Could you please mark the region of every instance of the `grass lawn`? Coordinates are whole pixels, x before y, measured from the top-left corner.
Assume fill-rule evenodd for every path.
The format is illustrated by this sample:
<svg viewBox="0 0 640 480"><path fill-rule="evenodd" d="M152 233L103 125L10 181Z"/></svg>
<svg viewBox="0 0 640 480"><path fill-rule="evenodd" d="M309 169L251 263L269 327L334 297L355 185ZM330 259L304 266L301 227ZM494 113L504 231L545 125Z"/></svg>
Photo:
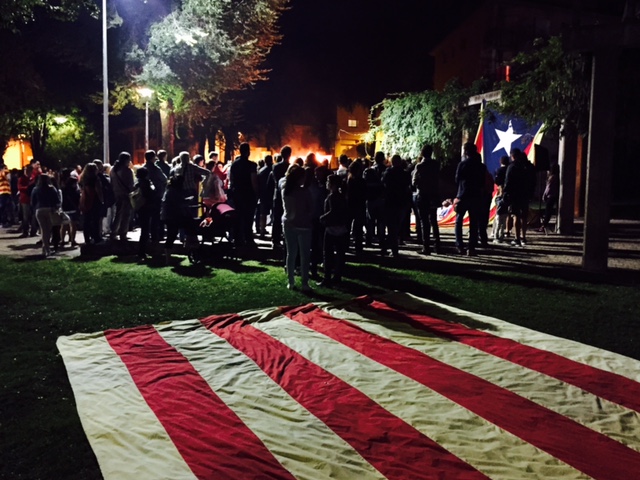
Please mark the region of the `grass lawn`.
<svg viewBox="0 0 640 480"><path fill-rule="evenodd" d="M640 359L639 278L631 276L588 276L579 270L544 267L526 270L516 266L458 262L434 257L427 259L413 257L397 260L372 257L362 263L349 265L346 281L340 290L318 289L310 296L285 289L285 274L274 261L266 259L221 262L214 267L203 265L191 266L183 256L170 267L161 263L137 264L132 257L107 257L91 261L80 260L32 261L0 257L0 353L1 357L0 438L0 478L23 479L88 479L101 478L97 463L80 424L64 366L55 346L56 339L61 335L154 323L165 320L193 318L254 308L351 298L355 296L400 290L468 310L492 316L537 330L582 342Z"/></svg>

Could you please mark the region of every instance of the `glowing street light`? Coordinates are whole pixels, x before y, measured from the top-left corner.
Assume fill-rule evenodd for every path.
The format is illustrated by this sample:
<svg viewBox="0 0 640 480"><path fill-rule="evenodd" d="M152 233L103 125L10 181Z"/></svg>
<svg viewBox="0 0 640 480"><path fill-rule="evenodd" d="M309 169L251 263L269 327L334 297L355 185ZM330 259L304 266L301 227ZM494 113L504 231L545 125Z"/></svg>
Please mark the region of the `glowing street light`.
<svg viewBox="0 0 640 480"><path fill-rule="evenodd" d="M145 151L149 150L149 100L152 96L154 92L153 90L146 87L138 87L137 90L141 97L145 99Z"/></svg>

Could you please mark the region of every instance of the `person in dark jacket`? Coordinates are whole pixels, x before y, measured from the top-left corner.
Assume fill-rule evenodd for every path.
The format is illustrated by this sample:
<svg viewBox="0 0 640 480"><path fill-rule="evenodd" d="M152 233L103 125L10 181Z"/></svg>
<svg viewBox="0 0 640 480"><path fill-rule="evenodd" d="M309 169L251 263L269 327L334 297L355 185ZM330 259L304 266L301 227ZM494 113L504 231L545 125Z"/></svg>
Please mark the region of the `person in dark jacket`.
<svg viewBox="0 0 640 480"><path fill-rule="evenodd" d="M482 198L486 176L486 169L475 144L468 142L463 147L463 158L457 169L455 179L458 188L456 199L455 242L458 253L465 254L465 246L462 233L463 222L465 214L469 214L469 248L466 253L470 256L477 256L477 246L479 235L479 217L482 212Z"/></svg>
<svg viewBox="0 0 640 480"><path fill-rule="evenodd" d="M259 169L257 176L258 182L258 189L259 193L258 198L258 202L256 228L260 238L264 238L267 232L266 228L267 224L267 218L270 214L273 206L273 192L269 187L269 178L271 174L273 166L273 158L270 154L265 157L265 165Z"/></svg>
<svg viewBox="0 0 640 480"><path fill-rule="evenodd" d="M535 168L524 153L518 149L513 149L511 153L512 162L507 169L506 174L504 188L504 194L510 209L511 214L515 217L515 223L516 237L511 245L520 247L526 245L526 231L529 208L529 203L534 193L536 182L536 177Z"/></svg>
<svg viewBox="0 0 640 480"><path fill-rule="evenodd" d="M99 171L97 165L93 162L89 162L85 166L80 176L79 182L81 186L81 190L79 207L84 217L83 226L83 231L86 244L96 244L102 242L101 231L102 208L104 199L102 185L98 175Z"/></svg>
<svg viewBox="0 0 640 480"><path fill-rule="evenodd" d="M391 167L386 169L382 176L382 181L384 188L384 200L385 222L387 226L388 235L383 244L381 254L387 255L387 248L390 248L393 256L396 257L399 255L399 239L401 223L405 215L409 210L412 198L411 187L411 175L405 170L402 158L398 155L393 155L391 161Z"/></svg>
<svg viewBox="0 0 640 480"><path fill-rule="evenodd" d="M161 220L166 223L167 233L165 243L165 255L167 263L170 261L173 244L177 237L180 229L184 229L185 233L188 238L197 235L197 230L191 209L191 203L189 197L191 192L184 191L184 176L180 174L170 176L161 205Z"/></svg>
<svg viewBox="0 0 640 480"><path fill-rule="evenodd" d="M437 218L437 209L441 203L439 189L439 181L440 163L432 157L433 148L429 145L425 145L422 149L421 154L421 161L414 167L412 178L412 185L416 190L416 201L418 212L419 223L418 228L420 229L423 246L421 253L428 256L431 252L431 234L433 231L434 247L435 254L440 252L440 236Z"/></svg>
<svg viewBox="0 0 640 480"><path fill-rule="evenodd" d="M341 281L345 263L345 256L349 241L349 227L350 217L346 197L342 191L343 183L341 178L336 175L329 175L326 184L329 193L324 204L324 212L320 219L325 228L323 254L324 252L324 279L317 284L320 286L330 286Z"/></svg>
<svg viewBox="0 0 640 480"><path fill-rule="evenodd" d="M288 169L292 150L289 145L282 147L278 162L274 164L268 180L268 188L273 191L272 233L272 246L274 250L278 249L282 246L283 234L283 229L281 220L283 213L283 204L281 192L279 185L280 180L284 177Z"/></svg>
<svg viewBox="0 0 640 480"><path fill-rule="evenodd" d="M60 209L62 202L61 194L58 188L54 185L51 176L44 174L38 176L37 184L33 190L31 197L31 204L40 228L42 239L42 253L44 257L52 255L51 245L53 226L51 217L52 213Z"/></svg>
<svg viewBox="0 0 640 480"><path fill-rule="evenodd" d="M160 210L161 198L150 177L149 170L145 168L139 168L136 172L136 182L135 186L141 190L144 202L141 208L137 210L138 220L141 230L139 241L138 256L140 261L144 261L147 256L147 247L150 237L152 241L157 241L157 237L152 231L154 219L156 212L159 218Z"/></svg>

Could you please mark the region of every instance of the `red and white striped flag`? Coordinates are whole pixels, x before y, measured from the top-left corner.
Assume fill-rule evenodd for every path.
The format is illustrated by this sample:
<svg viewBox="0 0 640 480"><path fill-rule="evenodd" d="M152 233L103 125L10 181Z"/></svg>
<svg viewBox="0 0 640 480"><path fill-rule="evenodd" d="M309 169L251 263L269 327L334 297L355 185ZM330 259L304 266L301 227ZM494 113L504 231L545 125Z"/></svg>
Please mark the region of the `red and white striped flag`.
<svg viewBox="0 0 640 480"><path fill-rule="evenodd" d="M616 354L396 292L376 300L367 297L337 304L324 303L247 312L59 338L58 343L75 395L82 423L106 479L359 479L525 479L590 478L624 480L640 477L640 362Z"/></svg>

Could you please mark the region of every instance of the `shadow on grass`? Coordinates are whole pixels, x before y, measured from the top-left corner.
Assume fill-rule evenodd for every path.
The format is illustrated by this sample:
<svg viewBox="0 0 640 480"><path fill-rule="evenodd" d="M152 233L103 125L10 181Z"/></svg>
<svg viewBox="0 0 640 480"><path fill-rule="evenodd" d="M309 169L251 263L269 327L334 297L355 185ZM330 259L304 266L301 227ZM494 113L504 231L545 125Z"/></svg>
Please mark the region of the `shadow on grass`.
<svg viewBox="0 0 640 480"><path fill-rule="evenodd" d="M401 299L381 298L380 300L396 310L389 311L376 311L376 315L371 315L372 309L363 302L348 302L343 306L346 310L366 317L375 320L377 315L392 322L390 324L385 322L387 326L397 327L397 331L428 337L436 337L453 340L450 335L429 327L421 322L419 316L425 316L455 324L463 325L469 328L495 332L498 328L492 324L480 321L467 315L451 311L438 305L425 303L419 300L406 296ZM377 295L371 295L375 300Z"/></svg>
<svg viewBox="0 0 640 480"><path fill-rule="evenodd" d="M358 257L348 256L347 261L361 265L369 263L388 269L405 269L409 271L420 271L475 280L490 280L536 288L545 288L583 294L587 291L567 286L559 286L557 282L546 282L548 278L572 282L621 285L626 283L637 284L637 272L616 268L600 274L585 272L575 261L582 255L582 245L576 242L576 237L553 235L545 236L531 235L531 242L524 248L512 247L506 244L500 244L480 249L480 257L468 258L457 255L450 244L445 245L444 254L430 257L402 256L398 259L383 257L371 250ZM270 267L281 267L283 263L283 252L265 248L234 248L229 244L202 245L199 251L201 263L215 269L224 269L238 273L259 273ZM84 246L79 261L93 261L108 255L123 258L125 263L136 263L126 258L136 255L137 242L128 242L124 245L110 244L102 246ZM358 279L370 284L375 283L385 289L403 289L409 292L412 285L417 288L417 283L398 275L393 275L367 270L369 277ZM640 253L631 249L611 249L610 258L638 258ZM174 270L178 275L193 276L206 276L211 274L205 269L191 269L186 266ZM540 261L550 254L571 258L573 263L561 266ZM162 251L156 251L161 260L154 259L145 263L151 268L162 268L166 266ZM176 245L173 252L176 256L187 255L180 245ZM452 300L442 293L432 292L439 296L438 301L448 302ZM264 269L248 265L244 262L252 260L264 265ZM409 245L403 249L416 251L419 246ZM345 288L355 291L360 290L356 284ZM535 278L522 279L524 274ZM34 254L30 259L35 260L39 256Z"/></svg>

